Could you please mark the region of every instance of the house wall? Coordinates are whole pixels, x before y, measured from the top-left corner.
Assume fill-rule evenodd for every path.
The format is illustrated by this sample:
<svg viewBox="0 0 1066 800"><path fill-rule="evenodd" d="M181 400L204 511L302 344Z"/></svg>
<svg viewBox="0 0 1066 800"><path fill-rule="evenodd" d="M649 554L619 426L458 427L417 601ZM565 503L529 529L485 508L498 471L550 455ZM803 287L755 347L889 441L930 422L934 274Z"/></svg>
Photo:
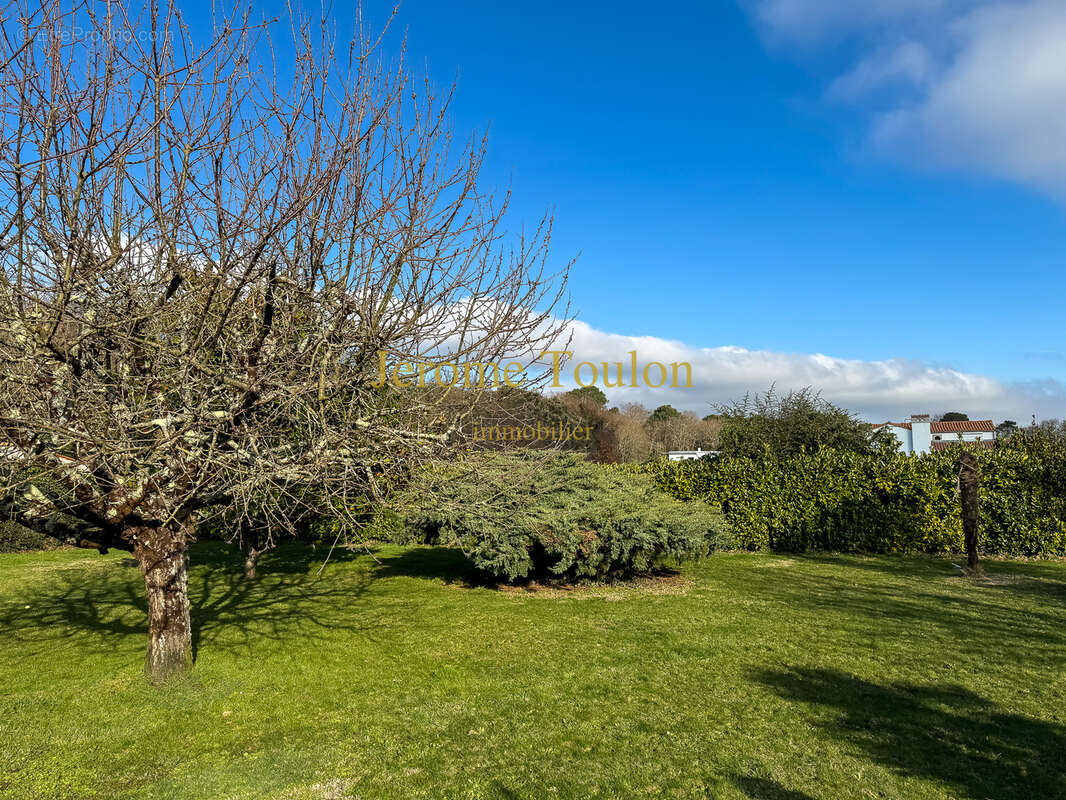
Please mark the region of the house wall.
<svg viewBox="0 0 1066 800"><path fill-rule="evenodd" d="M711 450L706 451L700 450L694 451L668 451L667 456L668 460L673 461L693 460L709 456L718 456L721 451Z"/></svg>
<svg viewBox="0 0 1066 800"><path fill-rule="evenodd" d="M899 444L899 451L905 453L930 453L934 441L956 442L960 440L959 433L953 432L933 434L931 430L931 423L927 421L910 422L910 429L891 425L887 426L896 438ZM969 442L995 439L996 435L992 432L963 432L960 441Z"/></svg>
<svg viewBox="0 0 1066 800"><path fill-rule="evenodd" d="M932 435L930 422L911 422L911 432L912 452L919 453L925 453L931 450Z"/></svg>
<svg viewBox="0 0 1066 800"><path fill-rule="evenodd" d="M911 431L905 428L889 425L888 428L895 436L899 443L900 452L909 453L912 451L912 444Z"/></svg>
<svg viewBox="0 0 1066 800"><path fill-rule="evenodd" d="M977 441L995 438L995 434L988 432L966 432L962 434L962 441ZM953 433L933 434L934 441L959 441L959 433Z"/></svg>

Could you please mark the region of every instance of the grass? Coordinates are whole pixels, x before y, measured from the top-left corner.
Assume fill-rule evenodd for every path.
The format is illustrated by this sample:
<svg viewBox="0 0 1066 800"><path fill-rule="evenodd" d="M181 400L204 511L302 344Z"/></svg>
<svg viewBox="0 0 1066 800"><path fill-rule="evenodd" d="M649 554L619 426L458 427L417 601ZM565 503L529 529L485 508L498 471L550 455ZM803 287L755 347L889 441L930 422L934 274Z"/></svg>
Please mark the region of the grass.
<svg viewBox="0 0 1066 800"><path fill-rule="evenodd" d="M192 583L197 662L194 677L159 691L142 679L145 615L139 574L119 557L68 551L0 556L0 798L63 798L642 798L1058 798L1066 791L1066 563L988 563L988 581L970 582L944 559L718 554L667 582L537 593L470 587L464 562L450 550L389 548L332 561L316 581L321 555L295 545L265 556L259 581L244 582L235 555L204 545L195 553Z"/></svg>

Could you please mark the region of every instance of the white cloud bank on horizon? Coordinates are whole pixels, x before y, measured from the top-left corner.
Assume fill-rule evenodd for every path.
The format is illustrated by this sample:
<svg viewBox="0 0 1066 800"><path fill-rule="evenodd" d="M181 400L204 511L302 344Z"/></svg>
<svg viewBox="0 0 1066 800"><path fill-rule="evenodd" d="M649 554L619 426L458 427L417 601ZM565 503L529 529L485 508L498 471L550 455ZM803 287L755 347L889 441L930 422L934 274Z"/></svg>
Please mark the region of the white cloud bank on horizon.
<svg viewBox="0 0 1066 800"><path fill-rule="evenodd" d="M611 405L637 402L651 408L667 403L702 415L713 412L715 405L738 399L746 393L765 391L773 383L780 392L812 386L826 399L873 421L903 418L912 413L939 413L951 410L963 411L973 418L1012 419L1026 425L1034 412L1039 419L1066 416L1066 387L1056 381L1013 383L905 359L870 361L837 358L820 354L795 354L731 347L700 348L651 336L628 336L600 331L579 320L571 324L573 360L560 373L563 379L571 378L576 361L629 364L628 351L637 350L639 366L651 361L691 363L694 388L605 388ZM582 377L589 380L587 368Z"/></svg>
<svg viewBox="0 0 1066 800"><path fill-rule="evenodd" d="M869 114L868 144L875 152L924 167L968 171L1031 186L1066 202L1066 31L1066 3L1061 0L870 0L860 4L835 0L744 0L770 43L805 48L832 46L842 41L853 42L862 54L826 88L827 98L859 105Z"/></svg>

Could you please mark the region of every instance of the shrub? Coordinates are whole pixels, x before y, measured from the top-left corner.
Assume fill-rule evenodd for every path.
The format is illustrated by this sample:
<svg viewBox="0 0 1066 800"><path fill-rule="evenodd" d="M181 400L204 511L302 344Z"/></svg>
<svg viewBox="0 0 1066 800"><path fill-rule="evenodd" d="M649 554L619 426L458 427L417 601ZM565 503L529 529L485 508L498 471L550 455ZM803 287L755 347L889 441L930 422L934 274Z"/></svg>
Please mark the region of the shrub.
<svg viewBox="0 0 1066 800"><path fill-rule="evenodd" d="M529 452L484 454L462 462L433 465L401 499L411 537L428 542L460 547L478 569L496 578L508 580L549 576L569 580L625 577L706 552L725 537L721 518L702 505L687 506L657 489L651 477L609 469L572 454Z"/></svg>
<svg viewBox="0 0 1066 800"><path fill-rule="evenodd" d="M55 549L60 544L54 538L41 534L10 521L0 521L0 553Z"/></svg>
<svg viewBox="0 0 1066 800"><path fill-rule="evenodd" d="M721 431L719 448L727 457L746 458L787 458L825 448L868 454L881 449L886 433L871 437L869 426L846 410L826 401L811 389L807 388L780 396L772 388L763 394L749 395L729 406L720 408Z"/></svg>
<svg viewBox="0 0 1066 800"><path fill-rule="evenodd" d="M9 517L0 517L0 553L39 550L50 550L75 543L79 536L78 530L91 536L96 529L84 525L79 528L77 520L60 511L52 514L49 521L55 534L51 536L22 526ZM71 491L52 477L40 472L14 469L9 477L11 481L8 490L21 492L31 487L47 496L56 506L62 508L66 503L75 501Z"/></svg>

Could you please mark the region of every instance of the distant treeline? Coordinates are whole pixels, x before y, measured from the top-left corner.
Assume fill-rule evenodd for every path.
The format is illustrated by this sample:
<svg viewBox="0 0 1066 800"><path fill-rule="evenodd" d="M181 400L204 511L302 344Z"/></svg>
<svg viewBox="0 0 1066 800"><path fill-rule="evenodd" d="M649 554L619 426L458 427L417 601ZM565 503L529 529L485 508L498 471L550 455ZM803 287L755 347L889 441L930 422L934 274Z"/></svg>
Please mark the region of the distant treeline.
<svg viewBox="0 0 1066 800"><path fill-rule="evenodd" d="M721 420L716 413L703 417L665 405L650 410L638 404L626 404L619 407L608 407L604 393L596 387L588 387L550 396L519 389L507 388L485 394L463 428L474 449L505 449L518 447L551 448L584 454L594 461L605 463L637 462L664 456L668 451L686 449L716 449L720 443ZM521 437L490 437L483 434L486 429L520 429L524 426L537 430L538 426L562 430L588 430L587 436Z"/></svg>

